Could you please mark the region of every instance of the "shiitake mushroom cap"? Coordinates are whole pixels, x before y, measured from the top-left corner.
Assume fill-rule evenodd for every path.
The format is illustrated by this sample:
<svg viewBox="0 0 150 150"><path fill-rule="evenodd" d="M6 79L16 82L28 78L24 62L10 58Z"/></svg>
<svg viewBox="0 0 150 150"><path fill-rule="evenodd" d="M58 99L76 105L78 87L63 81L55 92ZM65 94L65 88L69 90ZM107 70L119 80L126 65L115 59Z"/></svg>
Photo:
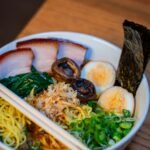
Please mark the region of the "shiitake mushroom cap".
<svg viewBox="0 0 150 150"><path fill-rule="evenodd" d="M80 76L80 71L77 65L72 59L64 57L64 58L59 59L55 61L52 65L52 73L54 77L56 80L61 81L70 82L70 80L76 78Z"/></svg>
<svg viewBox="0 0 150 150"><path fill-rule="evenodd" d="M86 103L87 101L96 99L96 91L94 86L92 82L88 80L80 78L75 78L77 79L73 79L71 83L71 87L76 91L77 91L77 97L80 99L81 103Z"/></svg>

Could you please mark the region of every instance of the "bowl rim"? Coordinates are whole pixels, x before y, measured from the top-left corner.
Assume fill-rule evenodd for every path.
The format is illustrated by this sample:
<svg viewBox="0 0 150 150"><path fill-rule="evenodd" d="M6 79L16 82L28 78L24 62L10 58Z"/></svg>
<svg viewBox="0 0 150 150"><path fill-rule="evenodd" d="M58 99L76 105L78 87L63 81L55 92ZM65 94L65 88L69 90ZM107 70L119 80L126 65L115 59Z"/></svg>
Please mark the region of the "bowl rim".
<svg viewBox="0 0 150 150"><path fill-rule="evenodd" d="M56 35L57 36L61 35L61 36L65 35L72 36L76 35L81 36L84 38L89 37L87 38L91 38L91 40L93 40L97 42L100 42L108 46L113 47L113 50L120 51L121 51L121 48L120 48L114 44L101 38L92 35L84 34L86 33L75 32L57 31L54 31L50 32L44 32L33 34L19 38L13 41L8 43L0 48L0 49L4 49L9 45L13 43L15 43L19 41L25 40L33 38L36 38L44 36L52 36ZM147 95L146 94L146 99L145 101L147 102L146 107L144 112L143 117L140 118L137 124L133 126L132 130L122 139L117 143L112 146L107 148L106 150L113 150L118 148L124 144L128 142L132 139L132 137L136 134L143 124L147 116L149 108L150 103L150 99L149 88L148 81L144 73L143 80L145 80L146 91ZM45 38L47 37L42 37Z"/></svg>

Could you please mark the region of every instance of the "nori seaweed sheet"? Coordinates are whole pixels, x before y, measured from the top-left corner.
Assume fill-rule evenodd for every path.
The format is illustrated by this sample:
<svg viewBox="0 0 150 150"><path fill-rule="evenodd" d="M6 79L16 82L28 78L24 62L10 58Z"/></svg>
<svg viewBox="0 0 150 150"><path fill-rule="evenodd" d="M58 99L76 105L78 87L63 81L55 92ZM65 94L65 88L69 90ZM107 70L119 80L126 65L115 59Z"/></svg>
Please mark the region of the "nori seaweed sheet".
<svg viewBox="0 0 150 150"><path fill-rule="evenodd" d="M116 84L121 86L126 89L134 95L135 95L138 87L142 79L143 74L147 64L150 57L150 30L143 26L144 25L136 24L136 23L125 20L123 24L124 32L124 43L122 53L120 59L119 65L117 71Z"/></svg>

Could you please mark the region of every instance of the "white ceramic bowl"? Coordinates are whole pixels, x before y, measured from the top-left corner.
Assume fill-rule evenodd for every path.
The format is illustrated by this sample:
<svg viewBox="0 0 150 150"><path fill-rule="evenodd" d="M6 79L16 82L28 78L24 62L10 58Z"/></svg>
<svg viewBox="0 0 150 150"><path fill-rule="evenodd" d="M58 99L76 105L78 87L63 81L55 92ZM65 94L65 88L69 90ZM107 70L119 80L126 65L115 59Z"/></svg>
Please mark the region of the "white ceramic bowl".
<svg viewBox="0 0 150 150"><path fill-rule="evenodd" d="M12 49L15 49L16 47L16 42L19 41L35 38L57 38L68 39L87 46L90 47L86 56L86 58L93 60L100 60L107 61L111 63L117 68L121 52L121 49L108 42L98 38L92 36L79 33L67 32L46 32L48 33L43 33L31 35L12 42L4 46L0 49L0 54L1 54ZM126 145L130 142L133 137L140 128L142 125L145 119L148 112L149 106L149 88L147 80L145 76L146 75L144 75L141 83L137 91L136 98L136 103L135 114L136 122L130 133L119 142L113 146L107 149L108 150L114 150L118 149L119 150L124 149Z"/></svg>

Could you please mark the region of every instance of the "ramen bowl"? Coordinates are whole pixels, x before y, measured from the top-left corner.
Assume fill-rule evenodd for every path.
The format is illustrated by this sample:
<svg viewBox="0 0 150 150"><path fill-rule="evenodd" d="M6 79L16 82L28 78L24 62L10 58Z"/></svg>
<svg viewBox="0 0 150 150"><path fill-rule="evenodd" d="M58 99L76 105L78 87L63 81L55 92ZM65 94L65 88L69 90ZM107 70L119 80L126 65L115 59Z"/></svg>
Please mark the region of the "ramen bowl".
<svg viewBox="0 0 150 150"><path fill-rule="evenodd" d="M85 57L89 60L100 60L110 62L117 69L121 53L121 49L118 47L102 39L92 36L84 34L71 32L45 32L47 33L43 33L31 35L14 41L4 46L0 49L0 54L1 54L12 49L16 49L16 44L18 41L22 41L35 38L57 38L70 40L80 44L82 44L88 47L89 47ZM147 79L145 75L143 75L143 78L138 89L136 93L135 100L135 111L134 115L135 119L136 119L135 124L130 132L120 141L114 145L106 149L109 150L114 150L118 149L119 150L124 149L141 127L147 115L149 107L149 88Z"/></svg>

